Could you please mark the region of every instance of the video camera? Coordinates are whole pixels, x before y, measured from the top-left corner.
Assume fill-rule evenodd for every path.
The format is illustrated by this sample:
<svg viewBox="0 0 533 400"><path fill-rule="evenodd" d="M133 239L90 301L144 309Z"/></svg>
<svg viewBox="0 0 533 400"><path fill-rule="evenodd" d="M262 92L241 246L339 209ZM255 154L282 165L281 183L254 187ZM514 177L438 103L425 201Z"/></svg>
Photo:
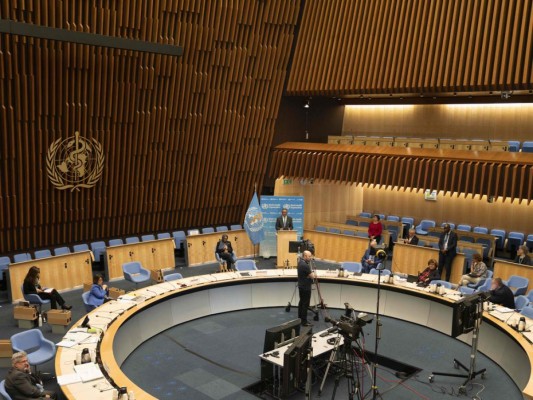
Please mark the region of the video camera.
<svg viewBox="0 0 533 400"><path fill-rule="evenodd" d="M309 240L307 239L301 239L303 240L295 241L290 241L289 244L289 253L302 253L307 250L308 252L309 250L314 257L315 254L315 247L313 243Z"/></svg>
<svg viewBox="0 0 533 400"><path fill-rule="evenodd" d="M327 317L326 316L325 321L330 323L334 326L338 327L340 333L344 336L352 340L356 340L359 336L362 331L363 326L367 324L372 322L373 318L367 314L363 316L354 318L343 315L337 320Z"/></svg>

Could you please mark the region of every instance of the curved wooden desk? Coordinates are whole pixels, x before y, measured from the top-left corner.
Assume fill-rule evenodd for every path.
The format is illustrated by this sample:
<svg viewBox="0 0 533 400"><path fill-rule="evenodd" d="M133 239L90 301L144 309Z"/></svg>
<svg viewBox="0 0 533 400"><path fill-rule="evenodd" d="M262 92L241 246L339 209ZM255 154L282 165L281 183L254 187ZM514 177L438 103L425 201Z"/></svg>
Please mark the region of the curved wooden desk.
<svg viewBox="0 0 533 400"><path fill-rule="evenodd" d="M266 307L284 307L293 293L296 277L296 270L264 270L251 277L242 277L237 273L227 273L194 277L172 282L166 282L136 291L136 295L154 296L123 312L124 302L110 302L89 313L91 325L106 329L100 344L101 361L116 385L134 390L137 399L153 399L154 397L140 389L119 369L123 362L140 344L170 327L204 316L244 309ZM533 356L531 345L523 336L492 316L486 314L481 329L478 349L503 368L523 391L525 398L533 398L533 383L531 379ZM449 335L451 331L452 306L454 299L430 294L418 288L387 284L382 284L380 314L425 326ZM361 278L337 278L335 271L319 271L321 292L329 307L342 309L347 301L359 310L371 313L375 312L377 292L376 283L368 280L378 277L366 275ZM100 380L86 383L79 383L61 387L68 399L111 399L111 392L109 382ZM74 349L58 348L55 365L58 377L72 372L76 353L88 345L77 345ZM470 335L462 335L460 339L470 344ZM187 288L178 286L187 283Z"/></svg>

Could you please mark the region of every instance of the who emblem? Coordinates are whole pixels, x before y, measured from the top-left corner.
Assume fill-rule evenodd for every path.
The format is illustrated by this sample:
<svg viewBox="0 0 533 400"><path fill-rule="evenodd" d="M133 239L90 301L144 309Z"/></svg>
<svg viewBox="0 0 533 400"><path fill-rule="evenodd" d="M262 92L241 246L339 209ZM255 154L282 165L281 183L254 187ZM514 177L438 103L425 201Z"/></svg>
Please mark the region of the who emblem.
<svg viewBox="0 0 533 400"><path fill-rule="evenodd" d="M76 131L75 136L62 140L61 138L53 142L48 149L46 160L47 173L51 182L57 189L62 190L71 189L71 191L93 187L101 177L105 158L103 154L102 145L95 139L88 140L82 136Z"/></svg>

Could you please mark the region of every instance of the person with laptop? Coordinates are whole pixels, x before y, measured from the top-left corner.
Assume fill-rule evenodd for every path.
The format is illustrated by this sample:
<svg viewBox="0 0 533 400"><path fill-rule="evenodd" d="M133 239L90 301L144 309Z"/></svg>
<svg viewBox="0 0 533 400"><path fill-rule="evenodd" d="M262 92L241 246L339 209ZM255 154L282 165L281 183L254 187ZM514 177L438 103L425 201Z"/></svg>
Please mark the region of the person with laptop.
<svg viewBox="0 0 533 400"><path fill-rule="evenodd" d="M503 283L502 279L498 277L493 280L491 286L489 301L495 304L499 304L507 308L511 309L515 309L514 295L510 288Z"/></svg>
<svg viewBox="0 0 533 400"><path fill-rule="evenodd" d="M5 387L6 391L10 396L12 400L43 399L56 399L57 397L56 392L45 390L42 381L36 376L30 373L31 371L26 352L22 351L21 352L17 352L12 355L12 366L9 370L5 380Z"/></svg>
<svg viewBox="0 0 533 400"><path fill-rule="evenodd" d="M418 274L417 285L422 286L427 286L434 280L439 280L440 276L439 272L437 268L437 261L434 259L430 259L428 262L428 266L420 273Z"/></svg>
<svg viewBox="0 0 533 400"><path fill-rule="evenodd" d="M472 257L472 261L470 269L470 273L463 275L460 280L459 286L466 286L470 283L474 284L487 277L487 266L483 261L482 257L479 253L475 253Z"/></svg>

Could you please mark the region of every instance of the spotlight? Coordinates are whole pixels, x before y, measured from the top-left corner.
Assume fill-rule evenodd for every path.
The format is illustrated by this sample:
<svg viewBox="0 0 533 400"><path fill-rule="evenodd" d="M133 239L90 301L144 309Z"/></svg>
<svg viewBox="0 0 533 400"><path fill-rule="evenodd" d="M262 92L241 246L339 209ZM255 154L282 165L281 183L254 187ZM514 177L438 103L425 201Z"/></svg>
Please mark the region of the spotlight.
<svg viewBox="0 0 533 400"><path fill-rule="evenodd" d="M305 101L304 107L305 109L309 109L310 107L310 101L309 99Z"/></svg>

